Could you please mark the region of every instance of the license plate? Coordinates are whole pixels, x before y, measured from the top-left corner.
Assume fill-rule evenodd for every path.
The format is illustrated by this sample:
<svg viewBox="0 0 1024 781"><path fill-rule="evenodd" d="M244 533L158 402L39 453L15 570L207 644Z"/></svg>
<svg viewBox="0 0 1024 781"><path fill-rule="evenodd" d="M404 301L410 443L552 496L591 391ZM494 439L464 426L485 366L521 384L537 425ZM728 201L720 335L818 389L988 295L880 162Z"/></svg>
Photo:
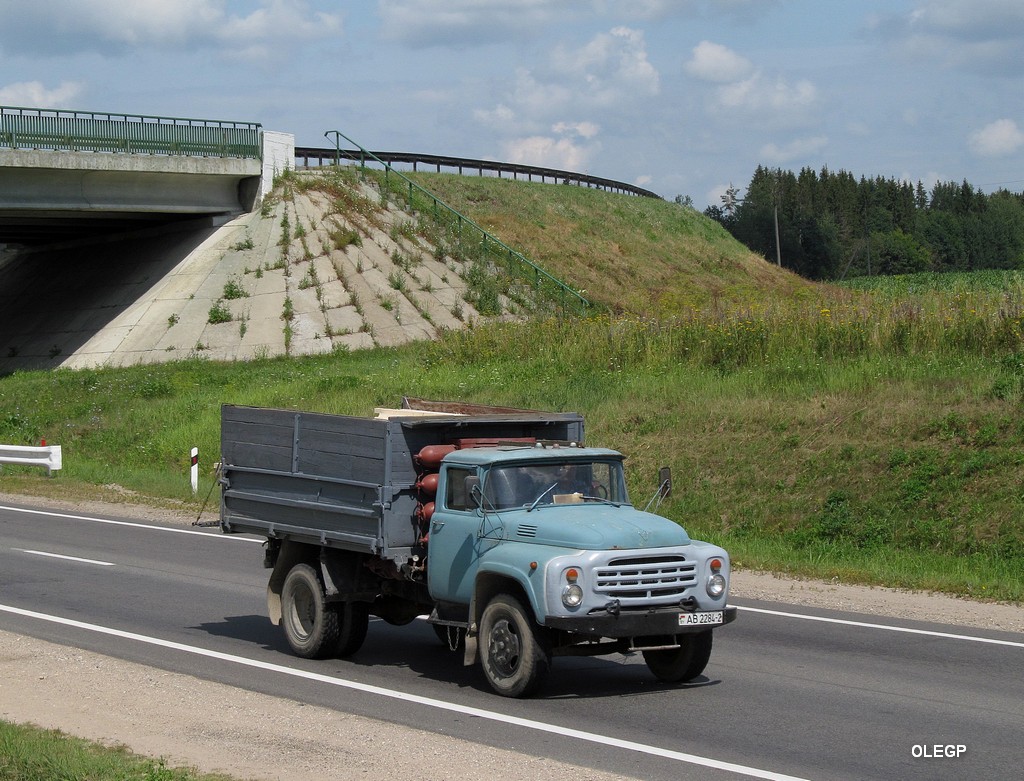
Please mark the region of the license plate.
<svg viewBox="0 0 1024 781"><path fill-rule="evenodd" d="M683 613L679 613L679 626L704 625L715 625L724 623L724 615L723 611L711 611L713 612Z"/></svg>

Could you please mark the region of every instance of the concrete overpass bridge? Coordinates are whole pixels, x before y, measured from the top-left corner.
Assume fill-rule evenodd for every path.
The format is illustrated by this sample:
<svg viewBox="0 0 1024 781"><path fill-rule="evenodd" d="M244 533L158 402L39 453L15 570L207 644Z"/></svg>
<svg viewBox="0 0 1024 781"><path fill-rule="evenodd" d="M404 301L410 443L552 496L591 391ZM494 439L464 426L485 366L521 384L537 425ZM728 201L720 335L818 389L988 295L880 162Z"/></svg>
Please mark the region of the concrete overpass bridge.
<svg viewBox="0 0 1024 781"><path fill-rule="evenodd" d="M0 374L16 370L99 364L131 331L138 332L146 322L154 290L167 284L168 276L195 257L199 248L214 241L224 227L245 218L271 187L275 173L294 166L294 140L289 134L264 132L259 123L0 107ZM180 293L184 301L196 294L194 290ZM131 324L117 330L127 317Z"/></svg>
<svg viewBox="0 0 1024 781"><path fill-rule="evenodd" d="M35 246L71 239L78 240L185 219L250 211L259 198L263 172L263 132L259 123L121 115L22 108L0 107L0 245Z"/></svg>

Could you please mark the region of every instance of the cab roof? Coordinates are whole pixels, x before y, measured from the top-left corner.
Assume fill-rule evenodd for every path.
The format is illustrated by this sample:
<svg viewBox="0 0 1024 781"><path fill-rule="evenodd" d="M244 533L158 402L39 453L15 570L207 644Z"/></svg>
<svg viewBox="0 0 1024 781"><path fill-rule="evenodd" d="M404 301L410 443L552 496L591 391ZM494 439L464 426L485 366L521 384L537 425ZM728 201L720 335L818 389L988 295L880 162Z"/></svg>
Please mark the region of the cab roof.
<svg viewBox="0 0 1024 781"><path fill-rule="evenodd" d="M492 464L496 463L585 461L600 460L624 460L623 454L613 449L590 447L550 446L521 445L523 446L509 446L466 448L457 450L445 456L444 462L472 465Z"/></svg>

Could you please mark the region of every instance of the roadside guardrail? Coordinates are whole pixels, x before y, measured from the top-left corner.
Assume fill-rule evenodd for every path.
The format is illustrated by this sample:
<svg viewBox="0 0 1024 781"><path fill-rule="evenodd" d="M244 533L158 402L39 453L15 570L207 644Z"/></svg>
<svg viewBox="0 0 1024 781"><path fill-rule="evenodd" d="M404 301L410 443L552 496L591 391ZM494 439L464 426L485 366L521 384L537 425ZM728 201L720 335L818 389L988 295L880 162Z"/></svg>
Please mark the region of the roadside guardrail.
<svg viewBox="0 0 1024 781"><path fill-rule="evenodd" d="M467 175L467 171L476 170L481 177L487 171L496 174L499 179L506 175L516 180L522 177L531 182L535 180L545 183L549 180L558 183L587 187L662 200L658 194L635 185L582 173L545 167L480 159L407 152L369 151L362 149L343 149L338 145L329 148L295 147L296 167L311 168L311 160L319 166L332 164L338 165L342 159L365 163L368 156L385 164L400 163L411 164L414 173L420 165L434 168L440 174L443 168L456 169L459 175ZM337 131L328 131L327 135Z"/></svg>
<svg viewBox="0 0 1024 781"><path fill-rule="evenodd" d="M29 446L20 446L0 444L0 465L5 464L17 465L38 466L46 468L48 476L52 476L53 471L62 469L62 449L60 445Z"/></svg>

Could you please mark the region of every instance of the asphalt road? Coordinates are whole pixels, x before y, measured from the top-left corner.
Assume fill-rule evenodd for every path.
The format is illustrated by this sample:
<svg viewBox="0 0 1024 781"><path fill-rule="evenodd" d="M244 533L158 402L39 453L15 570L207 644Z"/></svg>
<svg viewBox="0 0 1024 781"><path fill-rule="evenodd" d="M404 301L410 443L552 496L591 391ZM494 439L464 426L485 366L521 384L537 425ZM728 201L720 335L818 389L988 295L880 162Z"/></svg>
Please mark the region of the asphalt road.
<svg viewBox="0 0 1024 781"><path fill-rule="evenodd" d="M508 700L492 694L478 668L465 668L422 621L396 628L375 620L363 649L349 660L307 661L290 655L280 630L266 619L261 541L200 530L5 507L0 508L0 629L266 693L624 775L654 780L767 778L842 779L970 779L1019 777L1024 751L1024 638L1020 635L741 600L739 619L716 633L715 650L705 676L685 687L655 682L640 658L557 659L546 689L534 700Z"/></svg>

